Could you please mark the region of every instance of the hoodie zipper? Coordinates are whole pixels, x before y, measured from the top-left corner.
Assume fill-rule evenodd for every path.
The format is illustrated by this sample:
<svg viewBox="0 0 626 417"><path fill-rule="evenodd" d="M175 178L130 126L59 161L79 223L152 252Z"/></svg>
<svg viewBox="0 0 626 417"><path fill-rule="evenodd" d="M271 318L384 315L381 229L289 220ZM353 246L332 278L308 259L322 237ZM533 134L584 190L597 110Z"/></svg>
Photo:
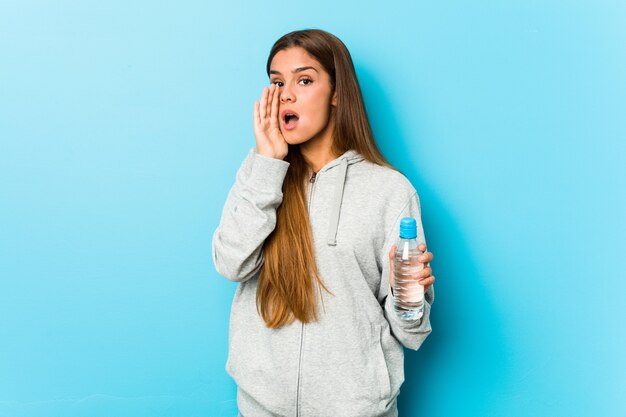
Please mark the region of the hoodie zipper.
<svg viewBox="0 0 626 417"><path fill-rule="evenodd" d="M296 401L296 417L300 417L300 385L301 373L302 357L302 353L304 338L304 323L301 323L301 334L299 350L299 355L298 376L297 380ZM317 172L314 172L309 180L311 184L309 195L308 208L307 206L309 217L310 215L310 211L311 203L313 195L314 187L317 175Z"/></svg>
<svg viewBox="0 0 626 417"><path fill-rule="evenodd" d="M300 345L299 358L298 373L297 386L296 409L296 417L300 417L300 378L301 374L302 354L302 349L304 334L304 323L301 323L301 332Z"/></svg>

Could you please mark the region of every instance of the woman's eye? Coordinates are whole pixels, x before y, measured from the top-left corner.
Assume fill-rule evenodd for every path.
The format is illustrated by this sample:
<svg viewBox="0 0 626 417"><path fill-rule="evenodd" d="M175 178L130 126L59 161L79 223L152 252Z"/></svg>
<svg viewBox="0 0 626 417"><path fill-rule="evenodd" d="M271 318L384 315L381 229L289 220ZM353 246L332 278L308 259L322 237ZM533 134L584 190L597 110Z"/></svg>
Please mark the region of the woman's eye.
<svg viewBox="0 0 626 417"><path fill-rule="evenodd" d="M300 80L303 82L305 82L305 85L307 85L311 83L313 81L307 78L305 78Z"/></svg>
<svg viewBox="0 0 626 417"><path fill-rule="evenodd" d="M278 81L274 81L273 84L275 84L279 87L283 86L278 84L282 84L282 82Z"/></svg>

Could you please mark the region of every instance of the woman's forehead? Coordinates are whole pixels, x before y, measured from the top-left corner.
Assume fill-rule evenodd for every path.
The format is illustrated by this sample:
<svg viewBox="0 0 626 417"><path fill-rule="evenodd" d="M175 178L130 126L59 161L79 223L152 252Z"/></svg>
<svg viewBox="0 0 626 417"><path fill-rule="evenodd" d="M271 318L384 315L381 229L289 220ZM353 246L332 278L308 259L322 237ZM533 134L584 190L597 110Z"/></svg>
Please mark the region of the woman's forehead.
<svg viewBox="0 0 626 417"><path fill-rule="evenodd" d="M319 62L309 54L302 47L291 47L277 52L272 59L270 66L270 74L274 74L285 75L286 72L291 73L301 72L305 70L313 70L319 72L322 68Z"/></svg>

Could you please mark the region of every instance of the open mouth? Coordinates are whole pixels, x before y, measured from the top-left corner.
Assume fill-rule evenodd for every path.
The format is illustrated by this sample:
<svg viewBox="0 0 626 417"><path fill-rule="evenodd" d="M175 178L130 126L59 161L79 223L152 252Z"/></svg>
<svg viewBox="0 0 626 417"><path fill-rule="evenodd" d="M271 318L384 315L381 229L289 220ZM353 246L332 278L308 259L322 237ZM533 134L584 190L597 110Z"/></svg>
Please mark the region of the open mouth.
<svg viewBox="0 0 626 417"><path fill-rule="evenodd" d="M296 113L287 112L284 116L284 124L285 128L290 129L294 129L297 124L299 117Z"/></svg>

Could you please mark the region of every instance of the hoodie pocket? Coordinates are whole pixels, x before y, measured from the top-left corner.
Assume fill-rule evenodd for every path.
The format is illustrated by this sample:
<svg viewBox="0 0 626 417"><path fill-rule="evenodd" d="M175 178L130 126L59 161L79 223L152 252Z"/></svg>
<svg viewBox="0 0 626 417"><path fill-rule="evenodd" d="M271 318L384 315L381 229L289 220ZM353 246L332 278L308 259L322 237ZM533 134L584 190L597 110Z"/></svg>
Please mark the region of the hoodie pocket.
<svg viewBox="0 0 626 417"><path fill-rule="evenodd" d="M385 399L391 396L391 386L389 372L386 361L381 342L382 334L383 330L381 325L377 325L373 328L375 339L374 337L375 343L374 350L375 360L380 390L381 399Z"/></svg>

